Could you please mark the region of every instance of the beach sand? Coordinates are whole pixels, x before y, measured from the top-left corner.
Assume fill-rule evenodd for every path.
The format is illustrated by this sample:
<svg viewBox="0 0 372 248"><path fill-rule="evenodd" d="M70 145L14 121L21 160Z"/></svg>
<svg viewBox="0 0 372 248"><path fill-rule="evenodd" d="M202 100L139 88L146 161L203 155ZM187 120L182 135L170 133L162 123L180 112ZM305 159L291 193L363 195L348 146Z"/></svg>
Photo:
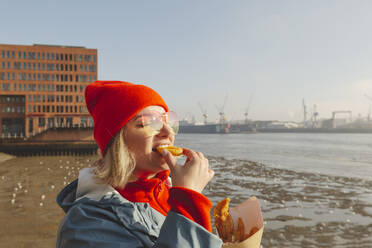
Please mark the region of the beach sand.
<svg viewBox="0 0 372 248"><path fill-rule="evenodd" d="M14 158L0 163L0 238L1 242L0 247L8 247L33 248L31 247L46 248L55 247L57 230L64 213L56 203L56 197L59 191L67 184L76 178L80 169L87 166L97 156L77 157L57 156L51 157L28 157ZM8 156L0 155L1 159Z"/></svg>

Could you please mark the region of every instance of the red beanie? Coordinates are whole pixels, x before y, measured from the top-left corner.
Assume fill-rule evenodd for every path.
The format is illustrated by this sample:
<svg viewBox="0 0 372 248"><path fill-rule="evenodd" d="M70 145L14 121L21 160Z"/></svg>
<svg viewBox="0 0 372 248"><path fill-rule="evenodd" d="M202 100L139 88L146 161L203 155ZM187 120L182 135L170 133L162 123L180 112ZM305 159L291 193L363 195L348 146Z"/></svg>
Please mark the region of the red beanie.
<svg viewBox="0 0 372 248"><path fill-rule="evenodd" d="M105 154L107 146L118 131L133 117L144 108L153 105L161 106L168 112L168 108L161 96L152 89L144 85L140 85L127 82L117 81L97 81L87 86L85 92L85 99L88 110L94 121L94 137L101 151L102 157Z"/></svg>

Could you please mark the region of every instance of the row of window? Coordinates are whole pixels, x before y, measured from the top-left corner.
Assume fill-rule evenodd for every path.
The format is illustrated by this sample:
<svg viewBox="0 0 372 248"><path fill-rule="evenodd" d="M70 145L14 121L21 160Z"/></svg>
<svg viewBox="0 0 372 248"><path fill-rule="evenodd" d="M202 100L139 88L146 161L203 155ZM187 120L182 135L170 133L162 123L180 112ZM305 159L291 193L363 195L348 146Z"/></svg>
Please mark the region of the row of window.
<svg viewBox="0 0 372 248"><path fill-rule="evenodd" d="M85 107L83 106L62 106L64 105L56 106L48 106L42 105L44 106L36 105L29 105L28 108L28 112L31 113L40 113L44 112L49 113L49 112L64 113L82 113L87 112ZM1 106L0 110L1 110L2 113L24 113L25 111L25 107L23 106Z"/></svg>
<svg viewBox="0 0 372 248"><path fill-rule="evenodd" d="M74 96L70 95L28 95L28 102L60 102L73 103ZM78 96L77 94L75 97L75 103L83 103L84 101L84 99L82 95Z"/></svg>
<svg viewBox="0 0 372 248"><path fill-rule="evenodd" d="M28 70L57 71L72 71L76 72L77 70L77 65L75 64L62 64L40 63L12 62L14 63L8 62L2 62L1 64L1 68L4 69ZM96 72L96 66L94 65L90 65L84 64L86 65L79 65L79 71L82 72ZM13 63L13 68L12 66Z"/></svg>
<svg viewBox="0 0 372 248"><path fill-rule="evenodd" d="M45 105L28 105L28 113L87 113L87 110L85 106L73 106L57 105L58 106L51 105L53 106Z"/></svg>
<svg viewBox="0 0 372 248"><path fill-rule="evenodd" d="M72 126L73 121L71 117L55 117L57 118L52 117L48 117L47 119L44 117L38 117L38 127L45 127L47 120L48 127L54 127L57 123L57 126ZM85 126L89 126L93 127L93 122L92 118L82 117L80 119L80 125ZM30 121L32 121L32 118L29 118Z"/></svg>
<svg viewBox="0 0 372 248"><path fill-rule="evenodd" d="M28 91L49 92L78 92L78 88L80 91L80 93L84 92L84 91L86 87L85 85L81 85L80 84L79 89L77 85L64 85L56 84L58 85L52 84L20 84L22 83L17 84L17 83L13 84L7 83L3 83L1 89L4 91L12 91L10 90L17 91Z"/></svg>
<svg viewBox="0 0 372 248"><path fill-rule="evenodd" d="M25 101L25 100L24 96L0 96L0 99L1 103L24 103Z"/></svg>
<svg viewBox="0 0 372 248"><path fill-rule="evenodd" d="M41 74L37 73L30 74L32 73L18 73L18 75L17 80L30 81L47 81L68 82L92 82L96 80L96 76L86 75L80 75L58 74L49 74L45 73ZM0 75L0 80L16 80L16 73L9 73L1 72Z"/></svg>
<svg viewBox="0 0 372 248"><path fill-rule="evenodd" d="M1 112L4 113L24 113L25 111L25 107L23 106L1 106Z"/></svg>
<svg viewBox="0 0 372 248"><path fill-rule="evenodd" d="M18 52L14 51L10 51L2 50L1 53L1 58L24 59L30 59L47 60L68 61L89 62L96 62L97 58L96 59L96 55L73 54L55 53L33 52L18 51Z"/></svg>

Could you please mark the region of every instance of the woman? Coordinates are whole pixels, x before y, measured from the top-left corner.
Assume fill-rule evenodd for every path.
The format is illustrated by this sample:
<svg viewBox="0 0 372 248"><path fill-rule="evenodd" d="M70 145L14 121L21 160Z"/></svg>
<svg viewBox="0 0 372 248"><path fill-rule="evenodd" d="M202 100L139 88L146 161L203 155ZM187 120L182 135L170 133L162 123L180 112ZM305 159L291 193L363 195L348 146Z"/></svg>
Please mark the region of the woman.
<svg viewBox="0 0 372 248"><path fill-rule="evenodd" d="M57 247L116 247L217 247L221 247L222 241L215 235L211 233L210 212L212 203L200 193L215 173L209 169L208 160L200 153L185 148L183 153L188 158L183 166L176 164L176 159L168 152L158 152L157 147L173 145L174 137L178 130L178 121L175 114L170 111L161 97L149 87L119 81L97 81L87 86L85 93L87 107L94 121L94 137L104 158L93 168L86 168L81 171L78 179L63 189L57 197L57 202L67 214L61 223L58 232Z"/></svg>

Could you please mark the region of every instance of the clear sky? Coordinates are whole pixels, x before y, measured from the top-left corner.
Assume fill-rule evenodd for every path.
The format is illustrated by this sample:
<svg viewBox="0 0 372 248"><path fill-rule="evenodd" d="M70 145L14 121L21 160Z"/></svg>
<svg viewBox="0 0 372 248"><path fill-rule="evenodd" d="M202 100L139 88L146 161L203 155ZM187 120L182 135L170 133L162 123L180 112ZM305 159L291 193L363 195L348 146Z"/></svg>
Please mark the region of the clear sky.
<svg viewBox="0 0 372 248"><path fill-rule="evenodd" d="M260 1L238 0L118 0L114 1L106 0L0 0L0 43L31 45L35 43L84 46L98 49L98 78L102 80L121 80L145 84L155 89L163 96L170 108L178 112L181 118L195 116L196 120L202 121L202 115L198 105L198 101L206 108L212 122L218 117L216 105L221 108L226 97L225 113L228 120L244 119L244 113L249 105L249 118L256 120L286 120L299 121L303 120L302 101L304 97L310 113L315 103L320 118L330 118L333 110L352 110L354 117L367 115L371 102L363 94L372 95L372 0L315 0L311 1L285 0Z"/></svg>

